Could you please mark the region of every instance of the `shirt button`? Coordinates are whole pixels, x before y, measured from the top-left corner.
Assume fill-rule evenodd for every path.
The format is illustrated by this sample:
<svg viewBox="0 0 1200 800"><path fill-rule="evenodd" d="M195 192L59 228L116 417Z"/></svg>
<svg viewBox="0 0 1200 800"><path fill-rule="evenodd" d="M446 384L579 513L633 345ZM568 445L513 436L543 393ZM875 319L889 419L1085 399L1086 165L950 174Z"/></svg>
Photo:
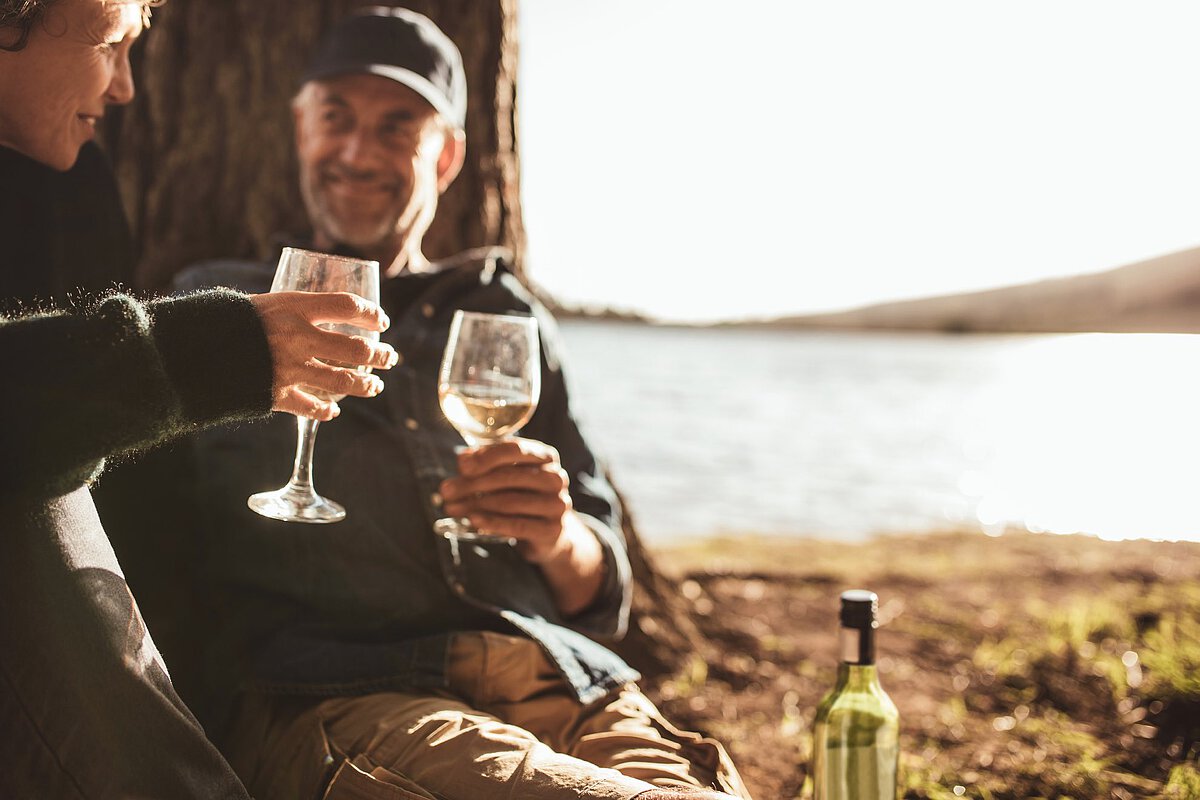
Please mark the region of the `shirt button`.
<svg viewBox="0 0 1200 800"><path fill-rule="evenodd" d="M430 496L430 500L431 504L435 507L441 507L443 503L443 496L437 492L433 492Z"/></svg>
<svg viewBox="0 0 1200 800"><path fill-rule="evenodd" d="M425 318L431 318L434 314L435 310L433 305L429 303L424 303L421 308L421 312Z"/></svg>
<svg viewBox="0 0 1200 800"><path fill-rule="evenodd" d="M415 419L410 417L405 419L404 424L407 429L411 431L416 431L419 427L419 423Z"/></svg>

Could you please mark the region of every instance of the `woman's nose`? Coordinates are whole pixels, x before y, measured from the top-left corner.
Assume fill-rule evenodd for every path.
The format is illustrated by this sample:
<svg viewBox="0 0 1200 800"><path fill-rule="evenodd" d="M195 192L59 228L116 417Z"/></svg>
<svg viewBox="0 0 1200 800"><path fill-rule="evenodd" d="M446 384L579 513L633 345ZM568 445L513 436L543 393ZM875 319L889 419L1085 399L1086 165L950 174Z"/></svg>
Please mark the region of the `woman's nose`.
<svg viewBox="0 0 1200 800"><path fill-rule="evenodd" d="M123 53L117 60L112 78L105 94L105 100L107 104L123 105L128 103L135 97L135 90L131 67L127 53Z"/></svg>

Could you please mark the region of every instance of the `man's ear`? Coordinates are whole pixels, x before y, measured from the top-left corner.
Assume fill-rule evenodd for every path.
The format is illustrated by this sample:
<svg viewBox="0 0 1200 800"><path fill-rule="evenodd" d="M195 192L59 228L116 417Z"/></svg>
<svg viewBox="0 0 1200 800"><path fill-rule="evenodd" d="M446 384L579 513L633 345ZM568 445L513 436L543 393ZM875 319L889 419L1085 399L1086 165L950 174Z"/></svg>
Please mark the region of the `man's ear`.
<svg viewBox="0 0 1200 800"><path fill-rule="evenodd" d="M444 137L443 147L439 156L437 165L438 187L439 193L444 192L451 184L459 173L465 161L466 147L465 133L460 130L455 130Z"/></svg>

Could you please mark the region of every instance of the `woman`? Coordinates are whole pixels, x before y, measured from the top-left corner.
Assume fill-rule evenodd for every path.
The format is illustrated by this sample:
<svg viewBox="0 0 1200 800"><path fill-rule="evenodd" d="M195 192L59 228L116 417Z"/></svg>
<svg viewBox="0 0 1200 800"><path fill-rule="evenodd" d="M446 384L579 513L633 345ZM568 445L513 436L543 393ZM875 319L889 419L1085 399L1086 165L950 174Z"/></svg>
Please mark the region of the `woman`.
<svg viewBox="0 0 1200 800"><path fill-rule="evenodd" d="M86 484L98 473L104 458L216 422L260 417L273 409L327 420L338 414L337 406L301 390L301 385L361 396L376 395L383 385L376 378L318 362L324 360L388 368L398 359L390 347L319 330L316 323L340 322L381 331L388 322L377 306L350 295L285 294L249 296L221 290L146 303L116 294L76 305L78 310L0 318L0 374L5 388L0 437L0 797L103 797L244 798L247 794L174 692L157 650L149 638L91 501ZM128 49L144 27L147 0L0 0L0 149L60 171L69 169L109 105L129 102L133 95ZM0 269L36 270L42 266L19 241L0 241ZM15 169L3 171L0 183L14 180Z"/></svg>

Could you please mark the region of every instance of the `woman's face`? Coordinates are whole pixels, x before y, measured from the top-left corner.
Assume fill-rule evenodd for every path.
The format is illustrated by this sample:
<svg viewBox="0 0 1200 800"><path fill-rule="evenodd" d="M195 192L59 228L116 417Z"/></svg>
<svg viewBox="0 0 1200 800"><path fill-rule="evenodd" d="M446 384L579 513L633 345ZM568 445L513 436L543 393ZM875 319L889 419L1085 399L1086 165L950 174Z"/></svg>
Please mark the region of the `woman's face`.
<svg viewBox="0 0 1200 800"><path fill-rule="evenodd" d="M128 57L131 45L143 28L141 4L132 0L56 0L32 28L25 48L15 52L0 50L0 143L58 170L68 170L74 163L83 144L95 136L96 127L109 104L127 104L135 94ZM0 38L13 32L0 28Z"/></svg>

